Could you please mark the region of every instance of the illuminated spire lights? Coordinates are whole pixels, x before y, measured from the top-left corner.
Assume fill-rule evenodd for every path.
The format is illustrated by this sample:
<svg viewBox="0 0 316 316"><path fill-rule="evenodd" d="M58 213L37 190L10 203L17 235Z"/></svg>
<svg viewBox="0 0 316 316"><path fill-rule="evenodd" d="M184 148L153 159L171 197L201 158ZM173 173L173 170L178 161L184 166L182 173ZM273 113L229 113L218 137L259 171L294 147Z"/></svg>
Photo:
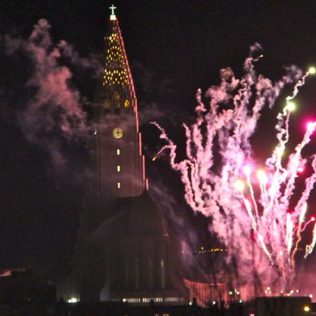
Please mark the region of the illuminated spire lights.
<svg viewBox="0 0 316 316"><path fill-rule="evenodd" d="M104 37L105 42L104 71L102 81L102 88L103 92L100 92L101 99L103 98L100 103L104 105L104 107L108 109L113 108L128 108L132 106L132 100L136 100L133 81L131 75L122 36L120 30L118 21L115 16L115 20L110 18L109 28L110 27L105 38ZM113 4L110 8L112 15L114 15L115 6L114 8Z"/></svg>
<svg viewBox="0 0 316 316"><path fill-rule="evenodd" d="M125 61L125 57L121 45L119 36L115 33L113 33L105 39L107 43L109 43L108 47L106 51L105 62L104 77L103 84L109 86L114 86L114 85L123 87L128 86L129 82L127 67L128 67Z"/></svg>

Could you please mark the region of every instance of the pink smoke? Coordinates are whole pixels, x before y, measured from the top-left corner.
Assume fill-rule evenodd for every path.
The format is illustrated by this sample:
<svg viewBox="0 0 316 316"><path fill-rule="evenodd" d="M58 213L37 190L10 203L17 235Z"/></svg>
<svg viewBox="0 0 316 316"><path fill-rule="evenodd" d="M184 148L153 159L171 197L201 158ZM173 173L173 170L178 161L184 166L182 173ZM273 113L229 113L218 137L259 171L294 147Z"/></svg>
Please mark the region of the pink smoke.
<svg viewBox="0 0 316 316"><path fill-rule="evenodd" d="M72 58L72 62L83 66L92 69L94 77L102 67L97 63L96 59L80 58L79 54L69 45L64 41L60 41L59 45L54 44L50 35L50 24L44 19L40 19L27 39L15 38L5 35L4 45L7 55L22 54L29 60L30 76L26 83L25 90L30 92L30 97L25 102L22 107L18 109L17 116L18 123L27 140L32 143L40 146L48 151L55 166L60 168L66 163L66 158L63 152L63 146L68 143L78 141L85 136L89 128L85 111L83 109L84 101L79 92L72 82L73 74L69 67L65 66L62 61L63 58Z"/></svg>

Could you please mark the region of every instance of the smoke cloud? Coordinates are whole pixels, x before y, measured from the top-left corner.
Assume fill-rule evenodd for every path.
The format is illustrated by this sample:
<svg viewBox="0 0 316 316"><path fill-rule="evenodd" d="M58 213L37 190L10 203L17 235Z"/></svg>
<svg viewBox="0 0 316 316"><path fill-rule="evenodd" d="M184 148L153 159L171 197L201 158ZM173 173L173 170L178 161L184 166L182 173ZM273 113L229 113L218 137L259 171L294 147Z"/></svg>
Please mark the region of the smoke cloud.
<svg viewBox="0 0 316 316"><path fill-rule="evenodd" d="M50 33L51 26L46 19L40 19L27 39L5 35L2 41L2 47L5 57L13 68L17 59L22 62L19 70L21 74L17 73L16 78L19 82L20 88L17 92L12 85L7 87L6 91L1 92L1 104L9 103L5 111L12 111L16 122L27 140L32 144L39 146L48 153L56 170L67 168L69 150L74 144L81 147L90 127L84 107L88 105L85 99L76 87L73 73L70 66L85 68L89 73L91 79L99 76L102 68L96 57L81 58L71 45L63 40L56 44L52 40ZM0 76L6 76L3 72ZM8 97L15 94L15 97Z"/></svg>

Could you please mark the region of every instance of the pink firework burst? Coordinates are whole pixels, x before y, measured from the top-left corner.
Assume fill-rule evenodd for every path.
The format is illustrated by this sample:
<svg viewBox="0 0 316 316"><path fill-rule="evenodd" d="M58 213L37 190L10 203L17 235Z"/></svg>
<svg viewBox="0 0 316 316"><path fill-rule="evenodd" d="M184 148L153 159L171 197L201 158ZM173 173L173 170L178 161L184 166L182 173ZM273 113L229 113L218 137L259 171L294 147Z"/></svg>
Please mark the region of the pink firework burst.
<svg viewBox="0 0 316 316"><path fill-rule="evenodd" d="M191 126L184 124L186 139L186 158L182 160L177 159L177 146L168 136L164 129L154 122L161 132L160 136L167 144L159 151L169 150L171 167L179 172L185 191L185 199L194 211L200 212L211 219L211 229L226 246L228 250L226 259L228 264L235 262L236 274L235 286L240 289L242 295L246 299L255 295L253 284L258 283L262 289L270 285L280 292L289 289L295 276L295 257L302 240L302 233L309 224L314 226L312 239L304 246L306 258L312 251L316 242L316 228L314 219L306 219L307 203L316 180L316 155L310 157L312 173L305 179L305 184L293 202L293 197L297 190L297 178L307 160L302 155L302 150L309 143L316 128L316 122L309 122L302 140L296 146L292 152L288 154L289 130L290 118L295 108L293 100L311 72L303 73L295 67L289 67L286 74L279 81L273 82L269 79L257 74L254 69L255 49L251 49L251 55L245 60L244 67L245 75L241 78L236 78L231 68L221 69L221 81L219 85L211 87L206 94L210 101L208 105L203 102L201 90L197 92L196 120ZM259 170L255 170L256 163L250 141L254 133L264 107L272 107L284 86L289 84L294 86L293 93L285 98L285 105L276 118L276 144L272 153L265 161L257 163L263 166ZM213 166L216 159L216 168Z"/></svg>

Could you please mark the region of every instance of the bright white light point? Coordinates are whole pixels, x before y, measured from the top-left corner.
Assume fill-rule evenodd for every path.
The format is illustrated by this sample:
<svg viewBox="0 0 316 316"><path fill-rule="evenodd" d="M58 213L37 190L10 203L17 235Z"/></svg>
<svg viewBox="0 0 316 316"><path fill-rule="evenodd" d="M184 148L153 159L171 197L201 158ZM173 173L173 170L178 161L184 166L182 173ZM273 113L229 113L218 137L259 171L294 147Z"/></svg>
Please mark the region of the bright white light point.
<svg viewBox="0 0 316 316"><path fill-rule="evenodd" d="M286 105L286 109L290 112L292 112L296 110L296 104L292 101L288 101Z"/></svg>
<svg viewBox="0 0 316 316"><path fill-rule="evenodd" d="M283 156L285 152L285 148L278 147L280 148L277 149L277 153L281 158Z"/></svg>
<svg viewBox="0 0 316 316"><path fill-rule="evenodd" d="M314 221L315 221L315 217L311 217L311 220Z"/></svg>
<svg viewBox="0 0 316 316"><path fill-rule="evenodd" d="M263 184L266 184L268 182L268 178L264 170L260 169L257 172L257 177L259 181Z"/></svg>
<svg viewBox="0 0 316 316"><path fill-rule="evenodd" d="M302 165L298 167L297 170L298 173L303 173L305 169L304 166L305 165Z"/></svg>
<svg viewBox="0 0 316 316"><path fill-rule="evenodd" d="M303 306L305 307L303 308L305 312L309 312L310 311L310 307L306 305L307 306Z"/></svg>
<svg viewBox="0 0 316 316"><path fill-rule="evenodd" d="M249 176L251 174L252 168L250 165L246 165L243 167L243 171L246 176Z"/></svg>
<svg viewBox="0 0 316 316"><path fill-rule="evenodd" d="M80 301L76 298L74 297L73 297L69 299L68 298L68 303L76 303Z"/></svg>
<svg viewBox="0 0 316 316"><path fill-rule="evenodd" d="M236 181L234 185L236 189L237 190L241 192L243 192L245 188L245 185L243 181L239 179L237 180Z"/></svg>
<svg viewBox="0 0 316 316"><path fill-rule="evenodd" d="M304 203L302 207L303 214L304 213L306 213L308 205L307 203Z"/></svg>
<svg viewBox="0 0 316 316"><path fill-rule="evenodd" d="M308 71L309 74L314 75L316 72L316 68L313 66L309 68Z"/></svg>
<svg viewBox="0 0 316 316"><path fill-rule="evenodd" d="M307 125L307 130L311 133L313 133L314 132L316 127L316 123L314 122L308 122Z"/></svg>

